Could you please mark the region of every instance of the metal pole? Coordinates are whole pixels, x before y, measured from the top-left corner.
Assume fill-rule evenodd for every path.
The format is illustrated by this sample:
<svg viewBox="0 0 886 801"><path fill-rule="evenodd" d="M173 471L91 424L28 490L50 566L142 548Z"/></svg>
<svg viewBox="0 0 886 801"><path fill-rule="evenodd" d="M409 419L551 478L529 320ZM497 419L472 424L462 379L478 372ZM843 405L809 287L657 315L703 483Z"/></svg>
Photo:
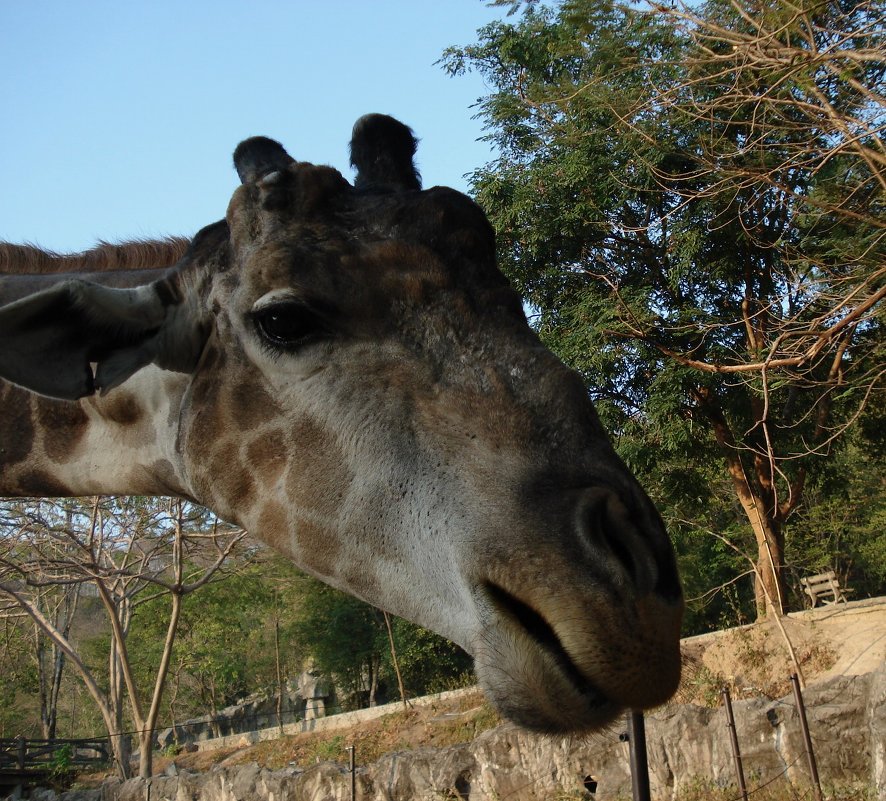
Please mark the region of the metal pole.
<svg viewBox="0 0 886 801"><path fill-rule="evenodd" d="M743 772L742 758L740 752L730 695L728 687L724 686L722 690L723 700L727 718L727 726L729 730L731 744L738 784L742 799L748 801L748 795Z"/></svg>
<svg viewBox="0 0 886 801"><path fill-rule="evenodd" d="M350 788L350 797L351 801L356 801L356 785L355 762L355 745L347 746L349 753Z"/></svg>
<svg viewBox="0 0 886 801"><path fill-rule="evenodd" d="M822 801L823 797L814 753L806 716L804 704L797 674L791 674L791 679L801 730L803 736L812 784L815 795L816 801Z"/></svg>
<svg viewBox="0 0 886 801"><path fill-rule="evenodd" d="M630 762L632 785L632 795L633 801L651 801L647 753L645 735L645 722L641 711L632 711L627 715L630 756Z"/></svg>

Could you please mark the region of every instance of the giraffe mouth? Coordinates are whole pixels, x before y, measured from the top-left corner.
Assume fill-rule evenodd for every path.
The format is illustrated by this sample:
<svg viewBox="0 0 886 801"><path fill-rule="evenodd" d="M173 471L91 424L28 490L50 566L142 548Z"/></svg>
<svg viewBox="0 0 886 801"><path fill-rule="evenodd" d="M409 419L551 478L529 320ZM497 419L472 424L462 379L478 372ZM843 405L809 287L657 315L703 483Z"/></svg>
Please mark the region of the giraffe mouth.
<svg viewBox="0 0 886 801"><path fill-rule="evenodd" d="M568 654L555 631L542 615L530 606L502 588L488 581L486 590L498 612L515 622L541 647L554 659L560 669L577 689L599 696L604 694L579 669Z"/></svg>
<svg viewBox="0 0 886 801"><path fill-rule="evenodd" d="M622 705L613 700L581 670L562 643L554 628L541 613L497 584L487 581L484 585L485 595L496 611L519 635L514 639L535 646L521 651L514 661L518 667L498 665L491 670L513 678L514 674L523 671L530 675L536 672L547 680L542 682L520 677L514 684L518 687L529 688L539 703L520 704L516 698L500 699L499 705L510 718L530 729L550 733L601 728L611 722L622 709ZM543 703L545 693L532 686L543 683L545 687L556 686L563 697L556 698L556 706ZM498 645L494 650L502 658L502 646ZM526 663L534 666L527 671ZM506 653L502 661L508 662Z"/></svg>

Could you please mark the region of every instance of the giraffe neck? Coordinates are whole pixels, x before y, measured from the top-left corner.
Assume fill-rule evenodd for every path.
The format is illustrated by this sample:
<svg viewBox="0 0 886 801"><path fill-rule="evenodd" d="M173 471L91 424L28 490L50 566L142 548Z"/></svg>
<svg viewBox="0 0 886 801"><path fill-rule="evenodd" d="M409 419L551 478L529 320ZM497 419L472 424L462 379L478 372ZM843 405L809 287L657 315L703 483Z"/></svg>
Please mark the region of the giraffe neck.
<svg viewBox="0 0 886 801"><path fill-rule="evenodd" d="M176 495L190 497L176 446L177 424L182 397L187 385L185 376L148 367L130 380L151 383L154 388L136 392L130 382L104 397L92 396L76 402L60 401L42 397L0 380L0 496L66 496L104 494Z"/></svg>
<svg viewBox="0 0 886 801"><path fill-rule="evenodd" d="M146 494L190 496L176 448L181 401L187 386L186 376L149 367L142 370L123 387L105 397L88 397L74 403L42 397L0 380L0 496L65 496L99 494ZM84 253L62 255L31 247L0 242L0 306L74 277L110 287L135 287L152 282L182 257L191 240L180 237L153 242L103 243Z"/></svg>

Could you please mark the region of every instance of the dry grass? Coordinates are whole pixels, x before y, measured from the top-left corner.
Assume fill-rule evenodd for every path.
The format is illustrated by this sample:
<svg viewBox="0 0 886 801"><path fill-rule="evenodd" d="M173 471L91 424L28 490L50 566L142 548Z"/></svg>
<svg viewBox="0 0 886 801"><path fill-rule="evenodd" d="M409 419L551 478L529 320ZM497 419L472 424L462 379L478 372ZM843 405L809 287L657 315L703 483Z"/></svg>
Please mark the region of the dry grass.
<svg viewBox="0 0 886 801"><path fill-rule="evenodd" d="M355 746L358 764L371 763L388 753L424 747L444 747L472 741L478 734L499 724L500 718L479 693L426 707L414 707L349 727L327 732L307 732L262 742L246 748L233 748L179 755L175 759L177 768L192 771L206 770L216 764L233 765L255 762L272 770L294 765L302 768L327 760L345 763L349 760L347 746ZM169 761L157 759L157 769L162 770Z"/></svg>
<svg viewBox="0 0 886 801"><path fill-rule="evenodd" d="M723 687L728 687L733 697L763 696L774 700L791 692L790 675L795 671L782 636L774 624L764 621L759 623L730 630L705 645L684 647L684 668L682 682L675 701L679 703L693 703L710 707L718 706L721 702L720 694ZM812 680L826 671L835 663L836 653L814 624L787 621L792 642L803 673L807 680Z"/></svg>
<svg viewBox="0 0 886 801"><path fill-rule="evenodd" d="M747 787L750 798L754 801L809 801L815 797L810 785L793 785L786 779L780 779L763 786L755 786L754 782L749 781ZM677 792L675 801L738 801L742 798L739 789L733 785L719 785L707 779L698 778L694 782L682 785ZM824 796L829 801L876 801L876 792L869 786L844 785L823 788Z"/></svg>
<svg viewBox="0 0 886 801"><path fill-rule="evenodd" d="M738 788L733 785L719 785L707 779L699 778L694 781L680 786L673 796L670 792L665 796L653 796L653 801L740 801L742 796ZM801 786L793 785L784 778L759 788L750 782L747 789L751 801L812 801L814 795L810 786ZM841 785L841 786L823 788L824 797L829 801L876 801L876 792L868 786ZM564 791L551 797L550 801L589 801L589 794L578 791L568 792ZM631 796L622 794L614 797L613 801L630 801Z"/></svg>

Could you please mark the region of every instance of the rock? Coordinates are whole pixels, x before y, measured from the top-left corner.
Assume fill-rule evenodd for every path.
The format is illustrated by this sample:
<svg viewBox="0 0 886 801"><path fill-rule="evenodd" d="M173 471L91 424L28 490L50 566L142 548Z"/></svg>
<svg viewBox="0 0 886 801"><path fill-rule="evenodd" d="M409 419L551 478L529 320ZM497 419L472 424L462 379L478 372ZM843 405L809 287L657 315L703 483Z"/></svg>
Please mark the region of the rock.
<svg viewBox="0 0 886 801"><path fill-rule="evenodd" d="M306 676L311 677L306 689L311 693L318 693L329 686L319 677L304 673L295 686L287 686L278 720L276 695L262 693L249 696L235 704L220 710L215 714L189 720L158 732L155 739L156 747L162 750L174 745L185 746L217 737L248 732L294 722L307 717L305 706L309 706L312 717L322 716L324 698L304 695L301 688L302 679Z"/></svg>
<svg viewBox="0 0 886 801"><path fill-rule="evenodd" d="M360 801L409 801L422 798L528 801L572 793L581 798L588 777L597 782L595 800L630 796L629 745L619 737L623 726L582 739L538 736L507 723L479 735L473 742L440 749L424 748L388 754L372 764L359 766L356 779ZM886 801L886 665L873 674L832 679L809 688L803 693L819 771L824 783L861 782L875 786L881 800ZM201 775L181 770L177 776L158 776L150 780L108 781L100 790L33 797L45 801L143 801L147 798L180 801L345 801L350 798L350 779L346 766L326 761L303 770L292 768L273 771L254 765L220 765ZM723 787L736 782L724 710L674 704L646 715L647 748L653 797L672 798L681 786L694 784L701 777ZM784 771L804 794L809 784L805 752L792 695L778 700L757 699L734 701L736 725L749 791Z"/></svg>
<svg viewBox="0 0 886 801"><path fill-rule="evenodd" d="M871 675L871 684L866 712L866 720L870 745L870 759L872 778L872 785L880 801L886 801L886 669L882 668Z"/></svg>

